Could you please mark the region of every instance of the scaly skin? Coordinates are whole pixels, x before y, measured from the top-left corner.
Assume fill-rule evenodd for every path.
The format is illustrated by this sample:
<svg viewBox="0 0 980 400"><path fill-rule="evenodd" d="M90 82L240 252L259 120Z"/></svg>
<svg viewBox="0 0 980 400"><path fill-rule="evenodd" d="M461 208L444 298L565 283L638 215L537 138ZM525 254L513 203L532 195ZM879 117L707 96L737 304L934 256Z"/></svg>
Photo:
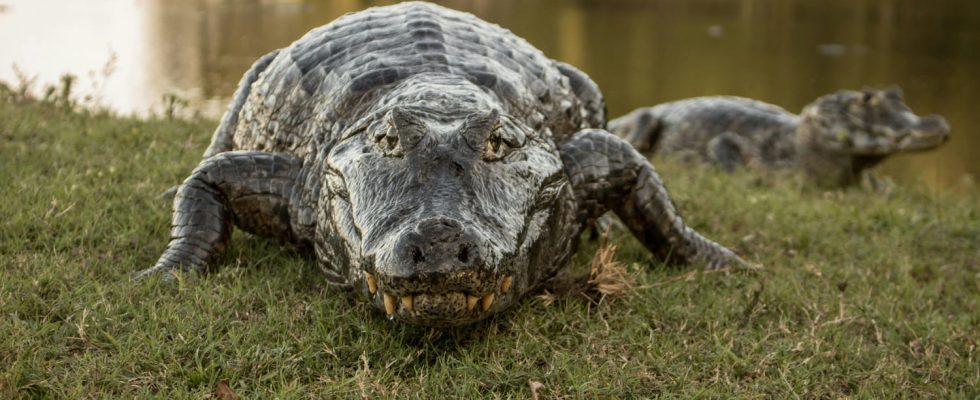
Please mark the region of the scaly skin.
<svg viewBox="0 0 980 400"><path fill-rule="evenodd" d="M614 210L657 257L715 268L744 266L744 262L727 249L706 239L684 224L652 166L626 142L601 129L606 119L601 92L586 75L566 64L555 62L510 32L469 15L429 4L412 2L350 14L312 31L292 45L261 58L246 74L200 165L180 188L175 199L170 245L155 266L140 275L204 270L215 265L226 248L232 226L297 245L299 251L314 253L329 282L349 288L394 319L429 326L451 326L477 321L504 309L551 278L570 261L580 234L605 210Z"/></svg>
<svg viewBox="0 0 980 400"><path fill-rule="evenodd" d="M749 99L725 96L693 98L639 109L609 122L609 129L647 154L674 154L686 159L710 163L728 171L748 165L764 168L784 168L801 170L817 184L830 187L843 187L859 182L864 172L892 154L933 149L946 142L949 135L949 126L941 116L918 117L905 105L900 88L894 87L884 90L865 89L860 92L845 90L818 98L798 116L776 106Z"/></svg>
<svg viewBox="0 0 980 400"><path fill-rule="evenodd" d="M639 239L658 257L676 262L704 264L710 269L732 266L747 267L746 263L728 249L702 236L684 223L659 176L651 164L627 142L603 130L582 130L574 138L561 146L561 153L583 219L590 220L612 209Z"/></svg>

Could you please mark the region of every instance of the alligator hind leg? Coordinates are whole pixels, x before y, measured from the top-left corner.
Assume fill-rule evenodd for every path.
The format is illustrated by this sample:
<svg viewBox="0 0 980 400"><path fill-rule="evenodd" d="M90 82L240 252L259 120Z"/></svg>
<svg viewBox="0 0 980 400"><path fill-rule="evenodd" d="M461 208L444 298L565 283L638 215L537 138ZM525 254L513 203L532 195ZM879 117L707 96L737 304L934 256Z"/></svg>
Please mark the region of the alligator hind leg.
<svg viewBox="0 0 980 400"><path fill-rule="evenodd" d="M607 124L608 130L628 142L636 149L640 152L648 156L653 154L656 150L661 139L663 127L659 117L650 109L640 109L629 114L615 119L611 121Z"/></svg>
<svg viewBox="0 0 980 400"><path fill-rule="evenodd" d="M568 78L573 91L582 104L583 124L582 128L604 128L606 121L606 106L601 92L596 84L587 75L571 65L563 62L554 61L554 64L563 75Z"/></svg>
<svg viewBox="0 0 980 400"><path fill-rule="evenodd" d="M752 143L746 139L732 132L724 132L719 135L711 139L707 144L706 154L710 162L716 165L726 172L732 172L737 168L747 165L751 160L756 159L756 155L753 149Z"/></svg>
<svg viewBox="0 0 980 400"><path fill-rule="evenodd" d="M566 171L585 217L591 219L608 209L614 211L644 245L657 257L675 262L701 264L710 269L751 267L730 250L706 238L685 224L670 198L661 180L651 164L627 142L603 130L585 130L579 132L569 141L562 145L560 151Z"/></svg>
<svg viewBox="0 0 980 400"><path fill-rule="evenodd" d="M309 230L303 228L302 221L311 218L308 209L297 206L301 191L296 188L301 178L303 161L298 158L282 154L250 151L234 151L221 153L205 160L179 188L174 201L170 243L155 266L138 273L137 279L159 272L193 271L200 272L218 260L225 251L232 232L232 225L259 235L273 237L301 245L310 243Z"/></svg>

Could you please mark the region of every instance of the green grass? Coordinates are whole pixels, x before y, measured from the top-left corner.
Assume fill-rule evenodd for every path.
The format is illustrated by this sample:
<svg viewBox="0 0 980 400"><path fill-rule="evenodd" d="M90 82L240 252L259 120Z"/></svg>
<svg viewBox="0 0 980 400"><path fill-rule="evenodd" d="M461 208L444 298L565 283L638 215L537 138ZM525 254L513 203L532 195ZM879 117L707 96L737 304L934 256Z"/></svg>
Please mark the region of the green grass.
<svg viewBox="0 0 980 400"><path fill-rule="evenodd" d="M618 256L638 279L631 294L594 303L572 295L549 305L534 296L491 320L453 330L434 330L393 324L364 304L324 284L316 266L276 243L236 232L232 249L220 271L180 285L129 282L129 274L154 263L168 241L169 204L157 195L178 182L196 165L214 127L213 121L119 118L103 112L69 110L65 102L29 100L0 90L0 314L0 398L206 398L224 381L243 398L480 398L530 398L532 381L543 385L536 393L544 398L706 397L711 398L977 398L980 394L980 309L980 211L975 188L956 195L933 194L920 187L899 187L889 196L858 190L824 193L797 185L794 179L746 174L729 175L668 162L657 162L678 204L693 226L767 268L759 274L714 274L658 265L630 238L616 239L624 246ZM583 266L596 246L586 242L576 264Z"/></svg>

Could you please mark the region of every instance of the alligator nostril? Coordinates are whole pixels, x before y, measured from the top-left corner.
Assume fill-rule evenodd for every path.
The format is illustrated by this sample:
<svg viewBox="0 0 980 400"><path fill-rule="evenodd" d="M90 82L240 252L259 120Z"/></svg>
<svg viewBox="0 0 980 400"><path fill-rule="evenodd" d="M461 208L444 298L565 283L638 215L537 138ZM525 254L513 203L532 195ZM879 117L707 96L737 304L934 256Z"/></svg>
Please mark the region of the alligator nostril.
<svg viewBox="0 0 980 400"><path fill-rule="evenodd" d="M414 263L418 264L426 260L420 248L416 247L415 246L412 250L412 256Z"/></svg>
<svg viewBox="0 0 980 400"><path fill-rule="evenodd" d="M454 162L450 164L451 173L452 172L454 176L459 177L463 176L465 171L464 167L457 162Z"/></svg>

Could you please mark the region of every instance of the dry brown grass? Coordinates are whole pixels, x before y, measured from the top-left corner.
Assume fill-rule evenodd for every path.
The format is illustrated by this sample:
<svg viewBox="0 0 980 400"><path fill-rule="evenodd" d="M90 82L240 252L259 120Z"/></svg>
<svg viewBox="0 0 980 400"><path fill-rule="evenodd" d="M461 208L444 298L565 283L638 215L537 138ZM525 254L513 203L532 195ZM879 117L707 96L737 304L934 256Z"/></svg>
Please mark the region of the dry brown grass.
<svg viewBox="0 0 980 400"><path fill-rule="evenodd" d="M623 263L619 262L615 256L619 248L616 244L608 243L608 230L601 235L599 248L596 252L590 265L590 271L586 292L597 292L603 296L622 296L632 292L636 280L635 276L631 275Z"/></svg>
<svg viewBox="0 0 980 400"><path fill-rule="evenodd" d="M541 300L548 306L555 302L558 298L572 296L580 296L595 302L600 302L606 297L622 297L633 293L637 277L628 270L625 264L617 260L616 255L619 249L619 245L609 242L609 231L605 230L598 239L598 246L590 263L588 274L568 277L560 277L543 293L537 296Z"/></svg>

